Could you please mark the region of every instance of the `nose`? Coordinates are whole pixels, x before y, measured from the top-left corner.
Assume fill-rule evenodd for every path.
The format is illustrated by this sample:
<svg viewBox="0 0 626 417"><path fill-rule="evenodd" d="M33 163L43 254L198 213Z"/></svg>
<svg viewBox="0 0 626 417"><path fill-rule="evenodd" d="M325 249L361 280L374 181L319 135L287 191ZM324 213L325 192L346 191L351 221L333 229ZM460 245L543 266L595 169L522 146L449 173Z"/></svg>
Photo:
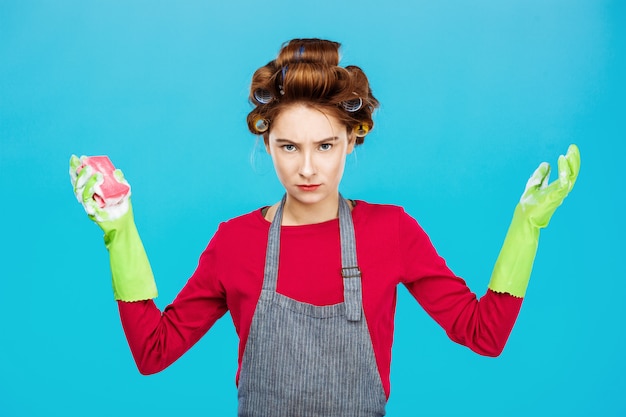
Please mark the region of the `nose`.
<svg viewBox="0 0 626 417"><path fill-rule="evenodd" d="M299 170L299 175L304 178L309 178L316 174L316 170L314 161L313 156L311 152L303 152Z"/></svg>

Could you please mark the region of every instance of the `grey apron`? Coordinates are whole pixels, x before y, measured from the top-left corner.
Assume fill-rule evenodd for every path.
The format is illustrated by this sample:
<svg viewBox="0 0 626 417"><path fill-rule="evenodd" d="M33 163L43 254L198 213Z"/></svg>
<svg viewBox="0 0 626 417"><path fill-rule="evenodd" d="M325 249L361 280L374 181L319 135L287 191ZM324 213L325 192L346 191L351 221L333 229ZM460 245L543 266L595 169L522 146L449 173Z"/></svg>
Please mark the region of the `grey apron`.
<svg viewBox="0 0 626 417"><path fill-rule="evenodd" d="M361 275L357 263L354 230L350 210L345 200L340 195L339 214L344 302L327 306L316 306L294 300L276 292L282 215L285 197L281 203L270 226L262 291L254 314L242 361L238 391L238 417L377 417L385 415L386 398L378 371L366 321L362 309Z"/></svg>

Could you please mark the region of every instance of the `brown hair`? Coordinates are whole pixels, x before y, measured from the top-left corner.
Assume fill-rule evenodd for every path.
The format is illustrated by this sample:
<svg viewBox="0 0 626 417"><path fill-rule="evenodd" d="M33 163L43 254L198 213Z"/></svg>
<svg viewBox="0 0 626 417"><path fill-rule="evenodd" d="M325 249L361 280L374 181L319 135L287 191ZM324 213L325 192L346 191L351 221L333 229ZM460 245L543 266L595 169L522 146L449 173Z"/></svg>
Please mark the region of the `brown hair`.
<svg viewBox="0 0 626 417"><path fill-rule="evenodd" d="M373 96L365 73L357 66L338 67L340 43L318 39L293 39L282 46L277 58L257 70L252 77L249 99L254 108L247 116L247 123L250 131L257 135L262 134L267 141L270 124L286 106L295 103L307 104L335 117L346 126L349 134L356 128L360 128L366 133L373 128L372 112L380 105L377 99ZM365 133L356 136L356 144L363 144Z"/></svg>

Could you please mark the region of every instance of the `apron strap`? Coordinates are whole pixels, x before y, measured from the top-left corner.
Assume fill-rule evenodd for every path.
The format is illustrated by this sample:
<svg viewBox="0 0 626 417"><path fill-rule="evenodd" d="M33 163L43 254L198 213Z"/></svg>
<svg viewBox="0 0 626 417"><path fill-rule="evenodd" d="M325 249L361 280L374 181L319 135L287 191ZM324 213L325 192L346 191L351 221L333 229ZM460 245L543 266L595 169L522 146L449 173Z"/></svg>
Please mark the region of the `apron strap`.
<svg viewBox="0 0 626 417"><path fill-rule="evenodd" d="M266 252L266 256L264 274L263 290L275 292L277 284L280 247L280 232L282 220L283 209L286 199L286 193L280 203L275 214L269 230L268 240Z"/></svg>
<svg viewBox="0 0 626 417"><path fill-rule="evenodd" d="M339 219L341 246L342 272L344 292L344 300L346 317L350 321L360 321L362 314L362 296L361 275L356 256L356 243L353 223L349 206L343 197L339 194ZM286 199L286 193L278 207L270 227L269 232L264 273L263 290L275 292L277 285L280 244L280 234L283 210Z"/></svg>
<svg viewBox="0 0 626 417"><path fill-rule="evenodd" d="M357 261L355 233L350 208L340 193L339 198L339 217L341 244L342 271L344 291L344 300L346 311L346 316L349 321L358 321L361 319L362 307L362 297L361 274Z"/></svg>

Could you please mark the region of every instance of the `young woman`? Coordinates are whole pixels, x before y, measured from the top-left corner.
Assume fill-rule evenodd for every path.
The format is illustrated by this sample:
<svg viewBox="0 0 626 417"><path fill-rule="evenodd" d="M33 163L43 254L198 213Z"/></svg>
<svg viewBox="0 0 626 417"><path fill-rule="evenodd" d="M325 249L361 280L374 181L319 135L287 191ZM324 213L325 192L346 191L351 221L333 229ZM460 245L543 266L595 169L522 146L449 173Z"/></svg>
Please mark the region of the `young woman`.
<svg viewBox="0 0 626 417"><path fill-rule="evenodd" d="M229 311L240 339L238 374L239 416L383 416L389 392L389 378L397 285L403 283L433 319L443 327L451 339L483 355L496 356L502 351L521 307L537 246L539 229L546 226L552 214L575 184L580 162L578 150L574 145L558 161L559 178L548 186L549 166L544 163L534 172L516 209L486 294L479 301L462 280L450 271L417 222L399 207L345 199L338 193L346 157L373 127L372 113L379 104L371 92L366 75L356 66L339 67L338 43L315 39L295 39L284 45L276 59L254 73L249 96L254 108L247 118L251 132L262 136L286 195L280 202L222 223L199 260L198 268L173 302L161 313L152 300L157 294L153 276L133 220L132 208L127 197L117 203L103 205L98 196L104 177L73 155L70 171L76 195L90 215L104 231L111 262L114 292L129 345L140 372L148 375L166 368L202 337L219 318ZM125 183L118 170L117 179Z"/></svg>

